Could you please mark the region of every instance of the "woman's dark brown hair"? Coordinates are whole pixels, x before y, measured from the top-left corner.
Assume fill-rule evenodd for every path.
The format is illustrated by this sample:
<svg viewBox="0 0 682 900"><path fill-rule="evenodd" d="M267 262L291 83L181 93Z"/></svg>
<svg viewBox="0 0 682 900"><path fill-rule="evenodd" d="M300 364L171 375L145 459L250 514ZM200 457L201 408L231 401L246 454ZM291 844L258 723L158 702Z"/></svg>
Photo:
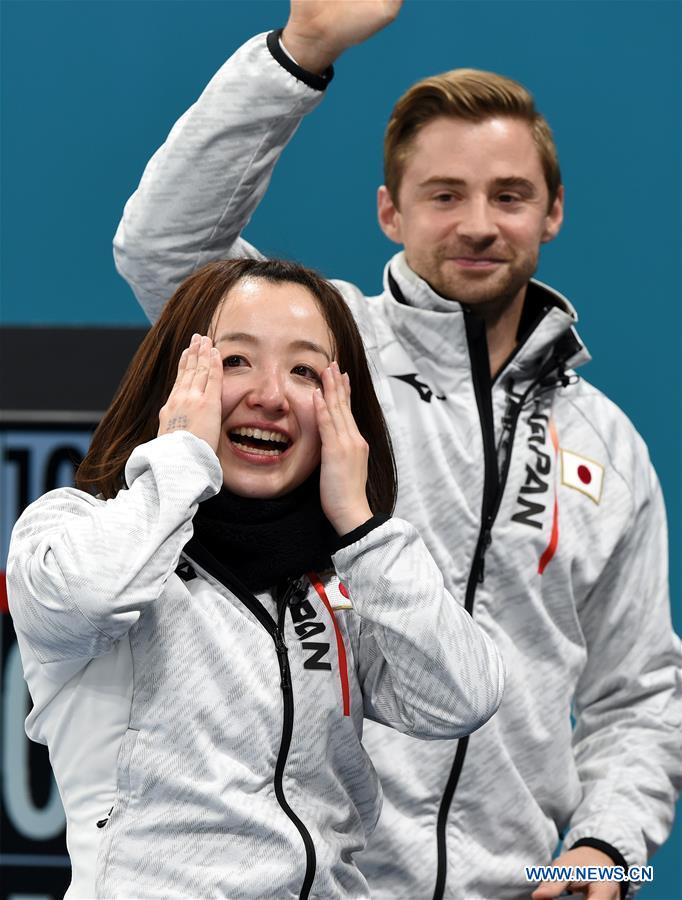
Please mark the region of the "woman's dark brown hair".
<svg viewBox="0 0 682 900"><path fill-rule="evenodd" d="M184 281L165 306L160 317L147 334L126 371L115 397L95 432L88 453L77 471L76 484L80 488L112 499L125 485L124 471L127 460L135 447L156 437L159 425L158 416L175 382L180 355L194 333L209 334L214 314L232 287L245 278L257 278L273 283L295 283L307 288L314 297L333 337L335 357L342 371L348 372L351 385L351 408L359 430L369 445L367 496L372 512L392 512L395 503L396 485L395 466L389 433L375 393L361 337L349 309L337 290L314 271L293 263L279 260L244 259L210 262Z"/></svg>

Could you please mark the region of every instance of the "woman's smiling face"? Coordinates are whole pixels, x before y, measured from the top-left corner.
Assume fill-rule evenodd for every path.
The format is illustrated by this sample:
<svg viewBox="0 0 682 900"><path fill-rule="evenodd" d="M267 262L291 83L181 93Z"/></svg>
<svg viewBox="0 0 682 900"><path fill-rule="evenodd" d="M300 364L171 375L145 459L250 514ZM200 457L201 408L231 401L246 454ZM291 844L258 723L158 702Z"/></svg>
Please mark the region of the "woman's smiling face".
<svg viewBox="0 0 682 900"><path fill-rule="evenodd" d="M265 499L285 495L304 482L320 462L321 444L313 402L313 393L320 384L321 373L334 358L333 338L312 294L303 286L292 282L274 283L258 278L246 278L233 287L214 315L210 334L223 359L222 424L218 452L225 487L237 495Z"/></svg>

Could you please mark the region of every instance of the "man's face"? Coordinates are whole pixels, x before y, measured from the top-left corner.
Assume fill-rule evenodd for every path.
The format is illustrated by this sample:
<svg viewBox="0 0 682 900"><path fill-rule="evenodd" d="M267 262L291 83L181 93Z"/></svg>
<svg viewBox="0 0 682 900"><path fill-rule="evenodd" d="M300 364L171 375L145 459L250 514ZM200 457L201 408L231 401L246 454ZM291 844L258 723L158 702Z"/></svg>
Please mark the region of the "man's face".
<svg viewBox="0 0 682 900"><path fill-rule="evenodd" d="M549 207L549 195L539 156L528 123L512 118L492 118L478 123L441 116L425 125L415 138L403 174L396 207L385 186L379 189L379 221L387 237L404 245L407 263L442 296L474 306L488 303L511 302L524 296L526 286L537 267L540 244L555 238L562 222L562 192Z"/></svg>

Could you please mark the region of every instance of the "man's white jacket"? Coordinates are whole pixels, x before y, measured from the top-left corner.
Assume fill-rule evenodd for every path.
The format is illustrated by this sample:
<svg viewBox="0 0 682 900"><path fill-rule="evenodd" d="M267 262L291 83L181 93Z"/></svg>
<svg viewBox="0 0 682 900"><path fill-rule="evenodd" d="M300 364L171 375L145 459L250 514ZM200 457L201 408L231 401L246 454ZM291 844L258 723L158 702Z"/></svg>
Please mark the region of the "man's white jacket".
<svg viewBox="0 0 682 900"><path fill-rule="evenodd" d="M336 282L355 314L374 367L376 384L396 448L399 482L398 512L418 528L454 596L498 643L509 671L501 711L468 741L421 744L406 736L368 727L364 741L381 777L385 798L383 814L368 851L358 858L376 898L528 898L524 866L549 863L561 837L568 848L581 840L606 849L617 862L641 865L669 833L681 766L680 644L671 629L667 584L667 534L661 493L645 445L623 413L572 369L589 358L573 328L576 313L565 298L536 281L529 286L520 345L490 385L486 340L480 323L460 304L439 297L397 254L386 267L383 294L367 299L352 283ZM275 34L250 40L223 66L147 166L141 184L128 203L115 240L116 264L152 320L184 277L213 258L260 254L239 235L266 189L276 160L302 119L323 97L324 79L304 73L282 53Z"/></svg>
<svg viewBox="0 0 682 900"><path fill-rule="evenodd" d="M502 698L503 666L494 644L444 589L441 575L413 527L398 519L371 521L344 538L333 558L337 573L294 580L275 603L271 595L254 596L190 537L197 503L219 491L222 479L219 461L207 443L183 431L138 446L126 466L127 489L108 502L70 488L50 492L30 506L15 526L7 565L10 606L34 706L27 723L28 736L47 744L67 816L67 843L74 871L68 898L200 898L369 897L366 882L352 860L374 827L380 808L380 787L361 740L364 715L418 738L443 739L466 734L490 718Z"/></svg>

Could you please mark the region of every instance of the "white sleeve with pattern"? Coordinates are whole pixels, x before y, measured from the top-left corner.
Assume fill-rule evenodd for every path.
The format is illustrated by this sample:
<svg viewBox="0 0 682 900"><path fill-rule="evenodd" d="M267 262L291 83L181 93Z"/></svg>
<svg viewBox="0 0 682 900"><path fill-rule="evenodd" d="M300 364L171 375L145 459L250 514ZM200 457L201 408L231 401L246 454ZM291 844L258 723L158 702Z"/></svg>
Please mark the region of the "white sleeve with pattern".
<svg viewBox="0 0 682 900"><path fill-rule="evenodd" d="M152 322L178 285L200 266L216 258L261 257L261 253L239 237L266 190L279 155L296 130L302 117L320 103L324 93L309 87L283 68L270 54L264 34L256 36L239 49L216 74L193 106L176 122L167 139L147 165L137 190L128 201L114 241L114 254L118 271L128 282Z"/></svg>
<svg viewBox="0 0 682 900"><path fill-rule="evenodd" d="M338 575L349 590L355 610L362 618L358 663L366 716L419 738L458 738L476 730L492 716L501 702L504 680L503 662L495 644L446 590L439 570L415 529L405 521L394 517L333 556Z"/></svg>
<svg viewBox="0 0 682 900"><path fill-rule="evenodd" d="M575 696L574 752L582 786L582 800L573 815L564 842L566 849L582 838L603 840L620 851L629 865L643 865L668 835L672 825L675 798L682 782L682 647L671 627L667 577L667 530L660 486L643 443L637 439L640 450L632 479L632 512L628 526L581 611L581 622L589 654Z"/></svg>
<svg viewBox="0 0 682 900"><path fill-rule="evenodd" d="M192 519L199 502L217 493L223 480L219 462L209 445L187 432L176 432L153 440L133 450L125 470L127 490L121 490L114 499L105 501L70 487L51 491L29 506L15 525L10 546L7 574L10 609L17 631L25 638L41 663L98 656L108 651L136 622L142 610L159 597L169 576L175 571L182 548L192 536Z"/></svg>

